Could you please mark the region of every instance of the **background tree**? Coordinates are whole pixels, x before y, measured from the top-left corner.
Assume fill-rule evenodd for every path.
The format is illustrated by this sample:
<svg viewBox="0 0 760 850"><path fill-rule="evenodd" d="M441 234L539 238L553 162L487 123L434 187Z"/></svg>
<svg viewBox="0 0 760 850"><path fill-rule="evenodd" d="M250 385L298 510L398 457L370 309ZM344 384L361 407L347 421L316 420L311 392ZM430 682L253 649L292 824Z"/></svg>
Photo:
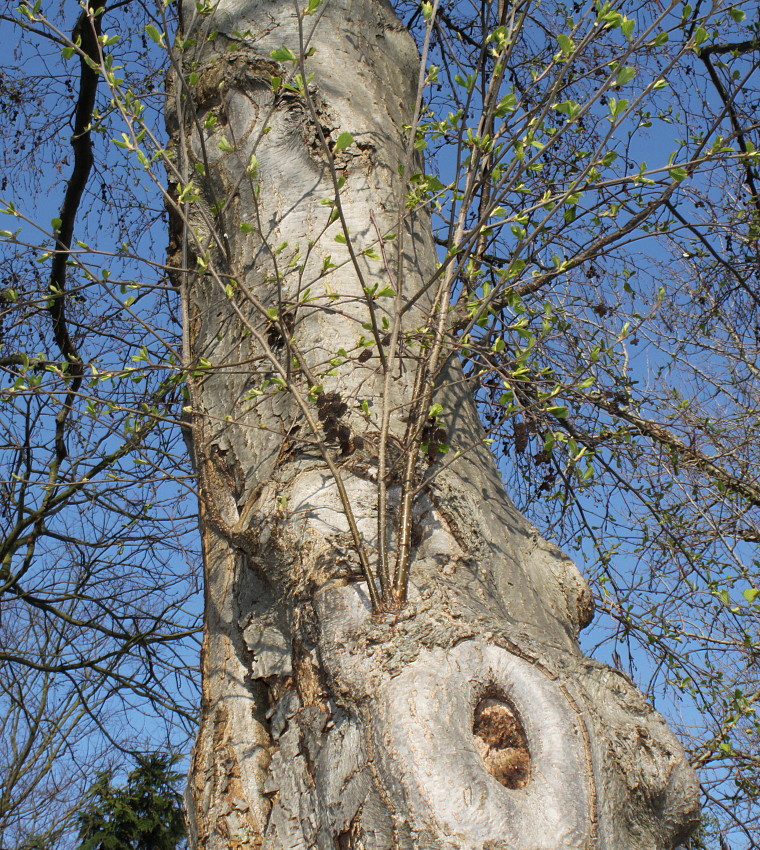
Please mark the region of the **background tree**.
<svg viewBox="0 0 760 850"><path fill-rule="evenodd" d="M78 815L80 850L173 850L180 846L185 835L182 795L176 788L183 780L182 775L171 770L178 759L158 754L137 757L137 766L128 774L126 786L113 788L110 774L101 774L90 793L91 798L87 809Z"/></svg>
<svg viewBox="0 0 760 850"><path fill-rule="evenodd" d="M268 745L299 728L315 753L327 738L350 740L356 729L355 692L341 697L346 722L313 733L309 717L333 710L335 678L307 685L326 657L308 605L335 565L378 574L377 607L396 607L406 588L405 564L412 564L413 605L444 613L417 642L403 623L374 637L402 666L438 640L456 581L431 566L455 545L425 533L437 510L443 532L463 534L437 487L489 468L466 408L463 380L475 394L513 492L535 522L586 559L602 616L587 643L629 674L679 723L710 804L704 842L719 842L731 819L753 847L758 758L756 719L757 564L749 547L757 538L757 466L751 434L756 421L756 223L755 24L738 5L655 6L463 3L397 4L428 62L418 94L389 70L390 90L408 93L408 133L380 166L373 134L390 135L371 115L335 123L340 95L318 77L321 29L309 29L323 15L336 14L334 32L355 33L354 15L312 3L301 45L291 16L287 37L260 42L216 13L207 34L233 26L207 49L226 56L219 79L192 64L197 44L185 43L175 93L184 159L165 164L176 191L173 254L179 288L199 299L184 314L188 338L168 356L172 294L142 265L146 194L127 202L136 171L117 167L119 150L97 150L120 194L127 248L97 242L137 300L114 310L123 347L111 368L134 410L156 398L136 391L135 374L190 376L186 409L204 482L209 593L207 673L225 656L231 715L210 723L223 682L206 686L206 731L232 729L225 766L200 741L195 784L210 829L261 830L273 779L260 807L214 809L214 793L263 781ZM118 14L120 39L102 35L99 126L118 139L125 159L161 181L164 154L141 58L159 64L171 25L160 8L149 23L132 9ZM317 570L293 569L272 542L302 529L309 499L287 493L287 469L327 463L326 480L349 482L318 532L334 541ZM568 611L534 556L530 568L550 617L536 633L521 628L512 648L543 646L557 614L582 623L582 610ZM282 236L283 187L334 220L322 234ZM509 711L499 702L476 714L488 767L515 782L526 754L519 738L489 749L484 710ZM241 95L219 93L221 82L284 118L257 142L240 123ZM76 63L77 47L41 10L26 7L30 44L51 32ZM68 260L83 270L83 292L115 292L81 247ZM239 564L258 550L280 606L267 607L267 590ZM29 306L21 321L48 316L44 277L37 291L19 275ZM23 270L35 241L18 231L7 244ZM525 617L531 591L509 593L506 619ZM377 43L397 59L403 32L394 23ZM176 408L160 408L162 441L177 437ZM149 455L160 479L182 467L167 453ZM543 554L544 564L584 598L571 570ZM432 212L442 270L424 239L426 209ZM143 589L149 588L160 534L146 551ZM234 766L250 732L257 743L239 777ZM273 464L285 472L257 495L254 484ZM343 825L341 841L349 847L363 829L360 819ZM303 180L317 163L322 181L309 199ZM11 109L23 103L18 80L5 79ZM273 217L241 219L242 195L249 209L274 209ZM278 143L297 159L286 172L274 161ZM29 398L19 358L5 365ZM242 505L256 496L273 529ZM335 520L350 505L359 518L354 529ZM17 335L6 349L10 358L29 351ZM143 350L141 335L158 325L162 334ZM440 372L457 352L465 372ZM353 489L357 477L371 484L363 503ZM122 484L103 505L121 511ZM522 522L507 509L507 523L519 539ZM225 583L232 574L257 602ZM361 211L360 193L383 200ZM263 710L245 730L251 701ZM43 447L53 433L51 425L36 432ZM431 398L436 372L447 390ZM87 301L96 318L106 300ZM424 171L412 150L427 149ZM367 97L363 77L353 101Z"/></svg>

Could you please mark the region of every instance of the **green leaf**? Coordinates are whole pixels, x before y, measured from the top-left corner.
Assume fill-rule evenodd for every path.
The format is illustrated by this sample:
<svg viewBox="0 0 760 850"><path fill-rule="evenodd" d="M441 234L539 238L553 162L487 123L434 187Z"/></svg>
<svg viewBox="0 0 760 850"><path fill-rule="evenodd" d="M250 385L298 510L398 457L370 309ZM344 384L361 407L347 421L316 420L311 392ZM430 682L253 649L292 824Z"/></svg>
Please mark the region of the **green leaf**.
<svg viewBox="0 0 760 850"><path fill-rule="evenodd" d="M688 174L685 168L680 167L677 167L669 169L669 176L674 180L679 182L687 178Z"/></svg>
<svg viewBox="0 0 760 850"><path fill-rule="evenodd" d="M309 0L309 2L305 14L313 14L318 8L321 4L322 0Z"/></svg>
<svg viewBox="0 0 760 850"><path fill-rule="evenodd" d="M507 112L514 111L517 106L517 97L511 92L500 100L495 110L496 117L503 117Z"/></svg>
<svg viewBox="0 0 760 850"><path fill-rule="evenodd" d="M354 138L350 133L346 132L342 132L338 137L335 143L334 150L336 152L342 151L350 146L354 142Z"/></svg>
<svg viewBox="0 0 760 850"><path fill-rule="evenodd" d="M225 138L227 137L222 137L218 143L218 147L220 151L226 152L233 151L234 149L230 142Z"/></svg>
<svg viewBox="0 0 760 850"><path fill-rule="evenodd" d="M624 85L634 78L636 74L635 68L631 66L626 66L619 70L615 80L615 85L620 86Z"/></svg>
<svg viewBox="0 0 760 850"><path fill-rule="evenodd" d="M472 90L475 84L477 79L477 74L473 73L464 78L461 74L456 74L454 78L456 83L461 86L465 88L468 92Z"/></svg>
<svg viewBox="0 0 760 850"><path fill-rule="evenodd" d="M163 34L159 31L157 27L152 24L148 24L145 28L145 31L150 38L157 44L162 44Z"/></svg>
<svg viewBox="0 0 760 850"><path fill-rule="evenodd" d="M295 62L296 58L295 54L290 49L283 45L281 47L271 51L270 56L277 61L282 62Z"/></svg>
<svg viewBox="0 0 760 850"><path fill-rule="evenodd" d="M61 49L61 54L64 59L68 59L72 57L76 52L74 46L67 46Z"/></svg>
<svg viewBox="0 0 760 850"><path fill-rule="evenodd" d="M625 37L629 41L631 41L633 32L635 28L635 22L633 19L629 19L625 18L621 25L621 29Z"/></svg>
<svg viewBox="0 0 760 850"><path fill-rule="evenodd" d="M425 175L424 180L424 185L427 190L431 192L438 192L446 188L446 187L439 179L436 175L432 174L430 175Z"/></svg>
<svg viewBox="0 0 760 850"><path fill-rule="evenodd" d="M756 598L760 595L760 590L752 588L747 588L741 593L744 597L750 604L754 602Z"/></svg>
<svg viewBox="0 0 760 850"><path fill-rule="evenodd" d="M709 35L705 28L700 26L697 29L694 34L694 43L696 48L699 48L704 42L708 40Z"/></svg>
<svg viewBox="0 0 760 850"><path fill-rule="evenodd" d="M567 100L563 102L554 104L552 108L559 112L567 115L570 120L575 119L581 110L581 105L572 100Z"/></svg>
<svg viewBox="0 0 760 850"><path fill-rule="evenodd" d="M572 39L568 36L564 34L558 34L557 39L560 49L565 56L571 55L575 49L575 45Z"/></svg>
<svg viewBox="0 0 760 850"><path fill-rule="evenodd" d="M729 13L733 20L738 23L743 21L747 17L744 11L737 8L730 8Z"/></svg>
<svg viewBox="0 0 760 850"><path fill-rule="evenodd" d="M627 99L623 99L609 98L608 105L609 114L608 119L613 123L620 115L624 114L628 106L629 102Z"/></svg>
<svg viewBox="0 0 760 850"><path fill-rule="evenodd" d="M334 238L334 242L335 241L341 244L346 244L347 242L345 234L343 232L337 233Z"/></svg>

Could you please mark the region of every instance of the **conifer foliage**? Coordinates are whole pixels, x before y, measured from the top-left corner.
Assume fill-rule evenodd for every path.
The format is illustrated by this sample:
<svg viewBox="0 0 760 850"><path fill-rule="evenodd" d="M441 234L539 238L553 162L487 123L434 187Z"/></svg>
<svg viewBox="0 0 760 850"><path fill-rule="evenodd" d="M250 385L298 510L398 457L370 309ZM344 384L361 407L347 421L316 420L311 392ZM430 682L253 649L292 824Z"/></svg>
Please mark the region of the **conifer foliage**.
<svg viewBox="0 0 760 850"><path fill-rule="evenodd" d="M113 786L111 773L101 773L92 788L92 803L79 817L79 850L178 850L184 846L185 828L182 811L182 795L177 789L183 777L173 769L177 757L154 753L136 759L137 764L129 774L125 786Z"/></svg>

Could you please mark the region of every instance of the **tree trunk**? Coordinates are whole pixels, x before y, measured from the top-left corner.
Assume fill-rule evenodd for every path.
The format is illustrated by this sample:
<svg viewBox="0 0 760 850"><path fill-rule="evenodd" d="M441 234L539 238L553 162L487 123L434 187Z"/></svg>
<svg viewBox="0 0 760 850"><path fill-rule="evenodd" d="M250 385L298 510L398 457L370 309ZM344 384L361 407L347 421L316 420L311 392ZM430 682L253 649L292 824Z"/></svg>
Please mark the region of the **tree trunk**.
<svg viewBox="0 0 760 850"><path fill-rule="evenodd" d="M167 111L176 157L171 257L183 294L190 363L188 423L199 480L206 586L202 713L188 791L191 844L197 848L484 848L646 850L673 847L698 819L697 783L673 735L625 676L580 654L576 634L592 618L591 594L573 563L536 531L508 500L457 363L452 358L437 379L436 403L442 405L432 440L449 444L449 454L421 453L414 473L423 480L411 514L409 602L373 612L365 570L378 570L378 479L384 384L390 391L386 481L389 549L397 546L402 471L418 387L414 384L436 288L419 289L437 270L430 220L424 211L405 209L406 176L422 168L409 154L404 129L413 120L420 62L412 40L385 0L327 0L300 23L292 1L222 0L212 13L186 5L181 76L174 72ZM389 340L396 297L376 295L388 284L398 290L405 311L394 355ZM306 57L307 93L283 47ZM335 177L340 178L342 215L335 220ZM392 357L392 382L383 379Z"/></svg>

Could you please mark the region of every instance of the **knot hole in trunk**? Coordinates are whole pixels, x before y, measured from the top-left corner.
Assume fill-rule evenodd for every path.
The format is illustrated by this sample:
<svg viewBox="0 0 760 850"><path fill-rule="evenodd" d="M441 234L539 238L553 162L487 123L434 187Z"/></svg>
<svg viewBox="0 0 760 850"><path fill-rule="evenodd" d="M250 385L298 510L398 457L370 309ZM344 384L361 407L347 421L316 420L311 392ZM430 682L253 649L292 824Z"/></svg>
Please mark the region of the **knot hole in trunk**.
<svg viewBox="0 0 760 850"><path fill-rule="evenodd" d="M510 789L519 789L524 787L530 779L530 756L525 732L516 710L502 693L488 692L478 703L475 708L473 722L473 733L475 737L475 746L482 758L488 771L500 784Z"/></svg>

